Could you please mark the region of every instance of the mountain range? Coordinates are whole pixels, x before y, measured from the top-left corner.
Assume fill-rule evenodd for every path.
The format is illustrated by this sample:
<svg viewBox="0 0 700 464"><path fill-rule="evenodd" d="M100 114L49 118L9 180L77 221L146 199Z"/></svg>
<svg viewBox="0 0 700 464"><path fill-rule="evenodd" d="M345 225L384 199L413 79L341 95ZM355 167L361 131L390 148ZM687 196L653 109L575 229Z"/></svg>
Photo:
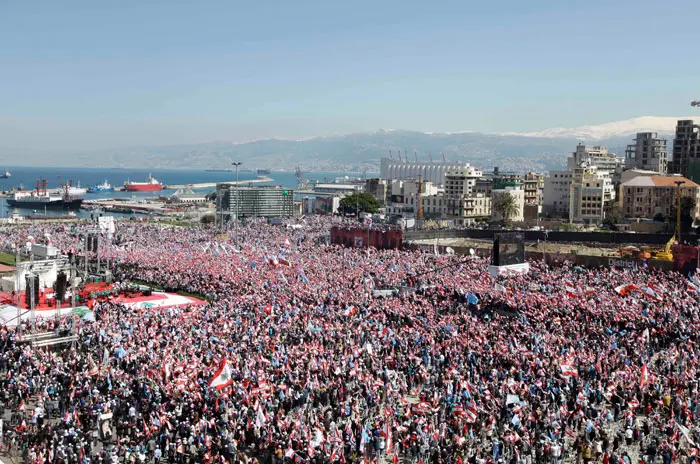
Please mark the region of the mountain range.
<svg viewBox="0 0 700 464"><path fill-rule="evenodd" d="M681 118L644 116L627 120L573 128L554 128L537 132L488 134L475 132L443 133L427 133L403 130L390 130L297 140L268 139L244 143L220 142L167 146L136 147L128 149L110 150L61 156L32 156L33 164L52 166L59 165L136 168L175 168L194 169L227 168L233 160L244 162L243 167L251 169L293 170L297 165L306 171L378 172L379 160L392 152L393 157L408 155L409 162L417 158L426 162L431 156L436 162L444 157L449 161L465 161L485 170L498 166L503 171L546 171L563 167L568 156L579 142L606 146L623 157L626 144L632 143L636 132L656 132L668 138L670 147L676 123Z"/></svg>

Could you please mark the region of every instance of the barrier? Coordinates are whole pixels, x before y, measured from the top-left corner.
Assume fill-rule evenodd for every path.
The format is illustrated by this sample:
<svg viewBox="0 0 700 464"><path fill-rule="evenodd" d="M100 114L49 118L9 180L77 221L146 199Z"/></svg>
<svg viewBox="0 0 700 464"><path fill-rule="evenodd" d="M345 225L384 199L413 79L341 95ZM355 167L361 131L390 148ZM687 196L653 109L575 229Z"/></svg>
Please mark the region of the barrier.
<svg viewBox="0 0 700 464"><path fill-rule="evenodd" d="M364 248L368 245L378 249L397 249L402 246L403 238L403 233L399 230L383 230L360 228L354 228L350 229L335 226L331 229L330 236L330 242L333 244L357 248Z"/></svg>

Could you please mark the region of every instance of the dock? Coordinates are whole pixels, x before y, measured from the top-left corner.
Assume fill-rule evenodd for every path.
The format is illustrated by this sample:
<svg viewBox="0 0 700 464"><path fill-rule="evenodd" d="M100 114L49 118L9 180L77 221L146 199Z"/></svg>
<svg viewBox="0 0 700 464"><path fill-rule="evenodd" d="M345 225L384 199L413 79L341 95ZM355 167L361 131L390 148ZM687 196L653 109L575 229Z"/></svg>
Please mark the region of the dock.
<svg viewBox="0 0 700 464"><path fill-rule="evenodd" d="M271 182L274 180L267 176L261 176L256 179L251 180L227 181L223 182L205 183L180 184L168 185L164 186L164 189L174 190L181 189L195 189L214 188L217 184L222 183L237 185L244 185L258 183L266 183Z"/></svg>

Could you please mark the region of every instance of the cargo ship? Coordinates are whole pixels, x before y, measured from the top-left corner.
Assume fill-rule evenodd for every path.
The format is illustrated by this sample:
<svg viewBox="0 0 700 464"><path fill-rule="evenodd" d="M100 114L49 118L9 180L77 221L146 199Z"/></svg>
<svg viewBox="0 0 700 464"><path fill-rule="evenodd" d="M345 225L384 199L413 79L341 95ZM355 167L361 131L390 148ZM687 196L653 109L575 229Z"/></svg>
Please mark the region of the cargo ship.
<svg viewBox="0 0 700 464"><path fill-rule="evenodd" d="M84 199L71 196L67 185L64 186L64 191L62 195L47 192L47 183L45 179L41 179L37 181L36 190L28 191L18 191L13 193L11 197L7 199L7 204L11 207L39 210L39 209L64 210L70 210L79 209Z"/></svg>
<svg viewBox="0 0 700 464"><path fill-rule="evenodd" d="M270 170L268 169L257 169L257 175L262 176L266 176L270 174Z"/></svg>
<svg viewBox="0 0 700 464"><path fill-rule="evenodd" d="M163 184L153 177L150 174L147 182L136 182L126 181L124 184L124 190L134 192L157 191L161 191L163 188Z"/></svg>
<svg viewBox="0 0 700 464"><path fill-rule="evenodd" d="M109 184L107 179L105 179L103 183L94 185L87 188L87 192L90 193L113 192L114 190L113 185Z"/></svg>

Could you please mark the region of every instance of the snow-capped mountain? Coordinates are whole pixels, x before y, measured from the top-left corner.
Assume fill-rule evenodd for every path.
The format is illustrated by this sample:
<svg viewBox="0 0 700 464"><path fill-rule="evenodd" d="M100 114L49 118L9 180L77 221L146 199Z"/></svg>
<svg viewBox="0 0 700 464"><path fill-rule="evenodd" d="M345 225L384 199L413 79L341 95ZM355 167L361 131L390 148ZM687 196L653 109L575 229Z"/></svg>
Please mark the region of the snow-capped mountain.
<svg viewBox="0 0 700 464"><path fill-rule="evenodd" d="M700 119L700 114L694 117L668 117L646 116L634 118L626 120L573 128L553 128L535 132L517 133L507 133L502 135L513 135L530 137L553 138L573 138L587 140L601 140L616 137L629 136L633 136L638 132L656 132L667 135L675 133L675 128L678 120L685 119Z"/></svg>

